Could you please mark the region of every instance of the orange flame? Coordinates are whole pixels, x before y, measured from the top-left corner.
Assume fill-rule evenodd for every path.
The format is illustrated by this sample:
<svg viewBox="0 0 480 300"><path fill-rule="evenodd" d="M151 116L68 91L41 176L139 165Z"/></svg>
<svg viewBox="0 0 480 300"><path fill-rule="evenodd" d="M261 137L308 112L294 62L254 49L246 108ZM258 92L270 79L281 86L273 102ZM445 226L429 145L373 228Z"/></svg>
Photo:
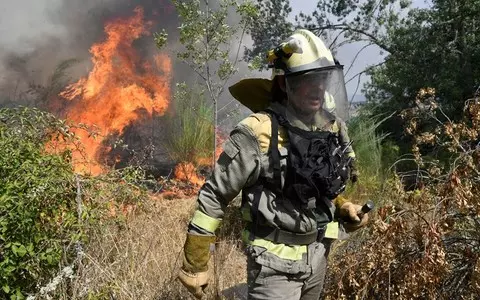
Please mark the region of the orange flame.
<svg viewBox="0 0 480 300"><path fill-rule="evenodd" d="M194 164L190 163L182 162L175 167L174 174L177 179L191 183L197 186L202 186L205 182L205 178L199 175L198 176L197 168ZM215 160L217 160L223 151L223 144L226 139L226 135L218 129L216 131L217 146L215 150ZM199 167L204 166L208 166L212 165L212 157L205 157L199 159L196 163Z"/></svg>
<svg viewBox="0 0 480 300"><path fill-rule="evenodd" d="M204 178L198 175L197 176L196 167L191 163L179 163L175 168L174 172L175 178L189 182L197 186L200 186L204 184L205 180Z"/></svg>
<svg viewBox="0 0 480 300"><path fill-rule="evenodd" d="M131 44L142 36L148 34L148 28L151 24L143 21L143 11L142 7L137 7L133 16L126 19L117 19L107 23L105 27L106 40L93 45L90 50L92 57L93 68L86 78L83 78L68 87L59 95L72 101L68 108L67 118L76 122L97 126L100 135L104 137L115 133L122 134L125 127L140 118L141 114L149 113L150 117L154 113L163 115L168 107L170 98L170 91L169 82L171 70L171 59L165 55L159 55L154 58L155 65L140 60ZM74 155L75 168L77 172L89 172L95 175L102 172L102 167L99 161L102 148L102 140L94 139L88 132L78 130L74 132L79 136L84 145L87 164L83 160L78 150ZM161 76L158 71L163 72Z"/></svg>

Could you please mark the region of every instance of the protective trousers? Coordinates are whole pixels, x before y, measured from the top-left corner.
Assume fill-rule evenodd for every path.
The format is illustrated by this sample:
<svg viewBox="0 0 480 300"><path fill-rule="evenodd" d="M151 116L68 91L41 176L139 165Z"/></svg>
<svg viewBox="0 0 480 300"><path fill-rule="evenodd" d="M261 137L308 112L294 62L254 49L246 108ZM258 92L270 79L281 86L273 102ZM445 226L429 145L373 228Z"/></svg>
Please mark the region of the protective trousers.
<svg viewBox="0 0 480 300"><path fill-rule="evenodd" d="M325 238L322 242L317 242L313 243L308 246L308 266L307 271L295 274L287 274L259 264L255 260L253 256L247 256L247 270L248 300L269 300L273 299L280 300L319 300L323 288L326 271L328 254L330 249L331 240Z"/></svg>

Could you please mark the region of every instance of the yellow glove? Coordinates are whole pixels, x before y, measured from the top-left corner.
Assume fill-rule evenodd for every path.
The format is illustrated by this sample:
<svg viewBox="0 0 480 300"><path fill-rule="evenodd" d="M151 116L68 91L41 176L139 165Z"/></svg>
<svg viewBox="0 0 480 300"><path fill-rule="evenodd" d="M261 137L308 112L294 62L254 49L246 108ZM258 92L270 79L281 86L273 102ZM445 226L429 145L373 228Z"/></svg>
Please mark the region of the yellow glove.
<svg viewBox="0 0 480 300"><path fill-rule="evenodd" d="M181 282L188 290L188 291L198 299L202 299L205 295L204 291L208 284L210 276L208 271L203 272L191 273L181 269L178 277Z"/></svg>
<svg viewBox="0 0 480 300"><path fill-rule="evenodd" d="M344 223L343 225L347 232L352 232L359 229L367 224L368 220L368 213L362 213L362 206L355 204L351 202L343 202L340 207L339 211L339 215L341 219L343 219Z"/></svg>
<svg viewBox="0 0 480 300"><path fill-rule="evenodd" d="M187 238L184 247L184 258L183 265L178 276L179 279L182 283L197 299L201 299L205 295L204 291L208 284L209 278L210 278L208 270L208 262L210 258L210 245L215 243L215 236L211 235L200 235L187 233Z"/></svg>

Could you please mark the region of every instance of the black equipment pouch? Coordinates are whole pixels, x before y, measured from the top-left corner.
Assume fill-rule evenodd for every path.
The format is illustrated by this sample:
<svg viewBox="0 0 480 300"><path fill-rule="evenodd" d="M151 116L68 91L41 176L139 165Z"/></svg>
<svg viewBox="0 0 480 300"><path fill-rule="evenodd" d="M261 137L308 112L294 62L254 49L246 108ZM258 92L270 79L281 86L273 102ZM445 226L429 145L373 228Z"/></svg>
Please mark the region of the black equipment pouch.
<svg viewBox="0 0 480 300"><path fill-rule="evenodd" d="M302 207L310 209L315 208L319 202L328 207L331 206L331 201L344 191L348 177L348 162L343 150L340 145L337 133L326 131L307 131L293 126L281 115L271 110L266 111L271 114L272 120L272 136L269 149L273 161L274 177L273 182L277 184L281 181L280 177L280 162L278 158L278 124L287 129L289 142L288 149L287 166L284 186L282 192L285 198L293 200L297 200Z"/></svg>

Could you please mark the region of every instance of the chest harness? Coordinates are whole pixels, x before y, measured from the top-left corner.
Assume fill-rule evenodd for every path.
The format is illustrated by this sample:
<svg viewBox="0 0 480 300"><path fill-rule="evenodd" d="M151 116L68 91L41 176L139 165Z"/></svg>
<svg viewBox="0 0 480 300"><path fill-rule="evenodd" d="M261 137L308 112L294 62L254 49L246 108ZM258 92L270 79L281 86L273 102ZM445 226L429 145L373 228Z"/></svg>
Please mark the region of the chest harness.
<svg viewBox="0 0 480 300"><path fill-rule="evenodd" d="M272 131L268 152L273 168L273 179L260 178L261 189L265 188L275 193L276 197L288 201L305 211L319 209L327 213L329 220L334 220L331 212L332 202L338 195L344 191L348 177L348 160L339 142L338 133L327 131L307 131L293 126L281 115L267 108L266 112L271 115ZM259 225L261 216L258 211L261 193L257 193L257 195L253 200L251 209L252 223L250 227L251 239L255 236L279 243L298 245L309 244L318 239L319 232L316 231L302 234L294 233L271 227ZM280 155L278 147L278 133L279 125L287 129L288 141L287 149L288 153L284 184L282 189Z"/></svg>

